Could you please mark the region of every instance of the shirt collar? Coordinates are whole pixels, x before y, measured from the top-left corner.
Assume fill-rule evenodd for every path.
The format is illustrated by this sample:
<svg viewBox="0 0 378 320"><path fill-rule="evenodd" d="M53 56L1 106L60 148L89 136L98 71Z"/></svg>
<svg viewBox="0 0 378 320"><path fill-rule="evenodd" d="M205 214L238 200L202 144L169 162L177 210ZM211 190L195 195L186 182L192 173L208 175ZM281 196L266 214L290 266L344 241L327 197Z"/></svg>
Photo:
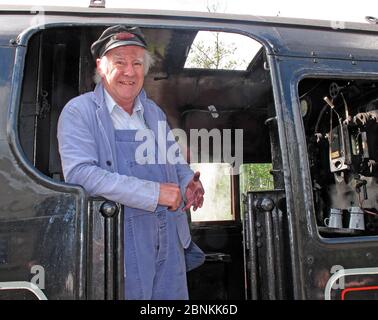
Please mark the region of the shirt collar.
<svg viewBox="0 0 378 320"><path fill-rule="evenodd" d="M111 114L116 106L119 107L117 104L104 87L104 93L105 103L107 108L109 112L109 114ZM143 116L144 110L144 108L139 98L139 96L137 96L134 101L133 114L139 111Z"/></svg>

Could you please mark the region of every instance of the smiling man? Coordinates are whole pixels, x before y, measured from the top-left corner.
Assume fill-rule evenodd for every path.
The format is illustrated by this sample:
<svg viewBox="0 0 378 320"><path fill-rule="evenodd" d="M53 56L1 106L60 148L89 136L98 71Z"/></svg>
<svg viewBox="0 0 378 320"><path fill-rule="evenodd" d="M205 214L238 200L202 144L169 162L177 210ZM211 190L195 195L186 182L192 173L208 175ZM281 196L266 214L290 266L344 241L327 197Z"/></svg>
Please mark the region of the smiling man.
<svg viewBox="0 0 378 320"><path fill-rule="evenodd" d="M174 164L166 163L140 164L135 157L137 148L142 142L135 138L139 130L145 130L153 136L158 149L168 149L159 145L157 128L159 123L166 123L166 117L162 110L152 101L148 99L143 88L144 78L152 62L143 34L139 28L119 25L106 29L90 48L96 62L97 74L102 78L93 91L70 100L60 115L58 126L58 139L63 171L66 182L82 185L91 196L100 196L124 204L125 294L127 299L188 299L186 272L202 264L204 260L204 253L192 242L185 209L202 207L204 191L199 178L199 171L195 175L186 163Z"/></svg>

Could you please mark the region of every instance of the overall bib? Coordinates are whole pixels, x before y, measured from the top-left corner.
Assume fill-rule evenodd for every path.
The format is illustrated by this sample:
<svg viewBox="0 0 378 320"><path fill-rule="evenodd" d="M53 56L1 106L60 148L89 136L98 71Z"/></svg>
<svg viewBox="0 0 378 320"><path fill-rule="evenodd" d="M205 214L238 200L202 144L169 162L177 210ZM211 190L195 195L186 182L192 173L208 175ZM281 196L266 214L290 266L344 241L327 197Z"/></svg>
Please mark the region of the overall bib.
<svg viewBox="0 0 378 320"><path fill-rule="evenodd" d="M183 248L178 235L175 216L180 212L169 212L166 207L158 205L155 212L151 212L125 206L124 226L125 268L125 293L126 299L188 299L185 258ZM160 183L173 182L168 180L166 166L162 164L157 164L157 152L155 152L155 164L138 164L135 158L136 150L142 142L134 140L137 130L116 130L115 134L118 169L119 173ZM155 150L159 149L155 139Z"/></svg>

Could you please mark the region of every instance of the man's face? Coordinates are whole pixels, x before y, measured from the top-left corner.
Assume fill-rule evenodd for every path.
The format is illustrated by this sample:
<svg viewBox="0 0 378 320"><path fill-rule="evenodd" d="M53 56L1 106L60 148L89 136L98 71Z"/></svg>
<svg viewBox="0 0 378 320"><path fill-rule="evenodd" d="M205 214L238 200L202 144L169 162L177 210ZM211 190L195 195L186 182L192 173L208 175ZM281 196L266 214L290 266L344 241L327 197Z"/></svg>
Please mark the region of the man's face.
<svg viewBox="0 0 378 320"><path fill-rule="evenodd" d="M131 111L130 106L132 107L134 100L137 96L142 88L144 80L144 48L137 46L122 46L110 50L105 56L96 60L98 72L102 78L103 82L105 88L119 106L126 108Z"/></svg>

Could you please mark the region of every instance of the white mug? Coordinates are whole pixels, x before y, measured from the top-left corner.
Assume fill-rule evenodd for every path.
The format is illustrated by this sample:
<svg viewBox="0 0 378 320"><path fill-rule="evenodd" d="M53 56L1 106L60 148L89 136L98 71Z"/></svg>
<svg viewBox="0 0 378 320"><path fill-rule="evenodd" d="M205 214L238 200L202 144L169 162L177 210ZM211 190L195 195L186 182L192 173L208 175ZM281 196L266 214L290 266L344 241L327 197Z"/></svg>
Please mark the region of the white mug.
<svg viewBox="0 0 378 320"><path fill-rule="evenodd" d="M350 212L349 229L364 230L365 230L364 211L359 207L351 207L347 209Z"/></svg>
<svg viewBox="0 0 378 320"><path fill-rule="evenodd" d="M327 227L332 228L341 228L343 227L342 222L342 210L341 210L337 208L331 208L330 212L330 216L324 219L324 223Z"/></svg>

